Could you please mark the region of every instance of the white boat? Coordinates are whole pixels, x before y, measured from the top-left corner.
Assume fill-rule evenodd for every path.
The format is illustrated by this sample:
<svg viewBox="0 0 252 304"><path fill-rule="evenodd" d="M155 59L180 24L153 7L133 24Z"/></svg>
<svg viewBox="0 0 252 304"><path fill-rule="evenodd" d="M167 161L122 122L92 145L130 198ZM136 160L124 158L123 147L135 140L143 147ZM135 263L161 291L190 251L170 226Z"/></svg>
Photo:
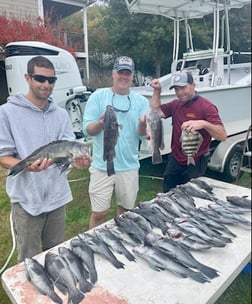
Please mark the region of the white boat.
<svg viewBox="0 0 252 304"><path fill-rule="evenodd" d="M245 0L155 0L125 0L129 11L132 13L144 13L164 16L174 21L174 35L173 58L171 65L171 73L160 78L162 88L161 103L164 103L176 98L174 90L169 90L172 74L179 70L185 70L192 73L198 93L213 102L218 108L228 134L228 138L223 144L213 140L211 146L211 151L212 155L209 164L209 168L225 174L226 180L234 180L237 176L242 150L241 148L245 138L247 129L251 123L251 62L235 64L232 59L234 54L230 47L229 18L228 12L232 8L240 8L252 1ZM211 13L213 17L213 36L211 48L204 50L195 50L193 43L192 32L189 23L189 19L200 18ZM162 153L165 154L170 151L171 131L171 119L164 120L165 140L165 148ZM179 54L180 40L180 26L182 22L185 23L186 35L186 50L183 54L182 58L178 58ZM132 89L150 99L152 95L153 89L149 86L132 87ZM141 146L140 159L145 158L151 155L147 147L147 142L143 142Z"/></svg>

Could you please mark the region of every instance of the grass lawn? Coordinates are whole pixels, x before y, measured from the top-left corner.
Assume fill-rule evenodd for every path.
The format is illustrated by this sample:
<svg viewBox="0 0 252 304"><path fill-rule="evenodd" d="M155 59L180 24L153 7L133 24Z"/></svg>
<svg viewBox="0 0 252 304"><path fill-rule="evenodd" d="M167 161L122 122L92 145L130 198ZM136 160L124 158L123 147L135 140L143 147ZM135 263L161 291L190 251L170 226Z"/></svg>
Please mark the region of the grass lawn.
<svg viewBox="0 0 252 304"><path fill-rule="evenodd" d="M87 170L82 171L74 169L69 174L69 179L73 194L74 199L68 206L67 210L66 231L66 239L70 239L79 233L87 230L90 212L88 193L89 174ZM10 212L10 204L5 191L5 177L6 171L0 168L0 219L1 223L0 234L0 268L2 268L8 257L11 251L12 246L12 242L10 230L9 216ZM162 182L161 178L164 170L164 164L154 166L148 161L141 161L140 178L140 188L137 200L137 202L149 200L155 197L158 192L162 192ZM233 282L216 303L219 304L247 304L251 303L251 274L241 273ZM251 176L247 174L243 174L237 184L246 187L251 188ZM10 304L11 302L7 296L1 285L0 286L0 304ZM112 203L113 206L108 216L108 219L113 218L115 214L114 201ZM16 264L16 252L9 263L8 267L12 266ZM154 176L158 178L150 178L150 176Z"/></svg>

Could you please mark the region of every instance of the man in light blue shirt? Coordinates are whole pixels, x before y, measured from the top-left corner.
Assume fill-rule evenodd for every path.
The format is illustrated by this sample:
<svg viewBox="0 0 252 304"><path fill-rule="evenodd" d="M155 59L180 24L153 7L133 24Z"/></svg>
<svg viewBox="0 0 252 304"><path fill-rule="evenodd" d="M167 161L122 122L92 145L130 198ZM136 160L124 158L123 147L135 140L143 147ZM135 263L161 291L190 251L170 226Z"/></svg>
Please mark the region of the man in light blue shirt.
<svg viewBox="0 0 252 304"><path fill-rule="evenodd" d="M112 73L113 83L112 87L98 90L91 95L85 108L83 127L84 134L93 136L93 161L90 170L90 179L89 190L92 212L89 225L92 228L104 222L107 212L110 207L112 194L115 190L115 195L119 214L134 207L139 187L138 174L140 165L138 155L139 140L145 138L146 132L146 126L144 117L149 105L148 99L130 90L134 73L134 64L133 59L123 56L116 59ZM119 134L115 148L115 157L113 160L114 164L115 174L108 176L107 171L107 163L103 160L104 120L104 115L107 105L111 105L116 115L118 124L120 125Z"/></svg>

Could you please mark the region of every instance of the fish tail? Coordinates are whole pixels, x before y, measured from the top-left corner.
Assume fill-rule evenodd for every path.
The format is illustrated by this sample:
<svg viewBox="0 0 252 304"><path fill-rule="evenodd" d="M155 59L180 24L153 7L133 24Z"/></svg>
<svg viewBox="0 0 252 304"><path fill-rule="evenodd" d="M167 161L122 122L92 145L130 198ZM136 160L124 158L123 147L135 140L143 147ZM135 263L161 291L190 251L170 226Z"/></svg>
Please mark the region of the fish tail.
<svg viewBox="0 0 252 304"><path fill-rule="evenodd" d="M192 156L188 156L187 160L187 164L189 167L190 164L195 165L195 161L193 157Z"/></svg>
<svg viewBox="0 0 252 304"><path fill-rule="evenodd" d="M196 281L200 283L203 283L210 282L209 278L202 274L201 272L192 271L187 275L191 278Z"/></svg>
<svg viewBox="0 0 252 304"><path fill-rule="evenodd" d="M113 160L108 160L107 163L107 175L110 176L114 174L115 174L114 167L114 165Z"/></svg>
<svg viewBox="0 0 252 304"><path fill-rule="evenodd" d="M7 176L11 176L10 175L14 176L20 173L25 170L28 165L29 165L26 160L23 160L21 161L12 167L8 170Z"/></svg>
<svg viewBox="0 0 252 304"><path fill-rule="evenodd" d="M201 264L200 264L198 269L206 276L211 279L212 279L219 276L218 272L215 269L205 265Z"/></svg>
<svg viewBox="0 0 252 304"><path fill-rule="evenodd" d="M85 295L77 289L73 292L69 292L68 303L69 304L78 304L84 299Z"/></svg>
<svg viewBox="0 0 252 304"><path fill-rule="evenodd" d="M96 268L94 267L90 269L89 270L90 280L92 284L95 284L96 283L98 278Z"/></svg>
<svg viewBox="0 0 252 304"><path fill-rule="evenodd" d="M84 279L80 281L79 282L79 289L84 293L90 292L93 287L92 283L91 283L85 279Z"/></svg>
<svg viewBox="0 0 252 304"><path fill-rule="evenodd" d="M54 292L52 294L48 295L51 299L53 301L58 304L62 304L63 302L61 298Z"/></svg>
<svg viewBox="0 0 252 304"><path fill-rule="evenodd" d="M157 152L153 152L152 157L152 163L155 164L159 164L163 162L162 157L162 156L159 151L155 151Z"/></svg>
<svg viewBox="0 0 252 304"><path fill-rule="evenodd" d="M136 259L135 259L134 255L132 255L127 249L124 253L125 257L130 261L134 261L134 263Z"/></svg>
<svg viewBox="0 0 252 304"><path fill-rule="evenodd" d="M113 264L117 269L122 268L124 268L125 265L123 265L125 264L118 260L114 262L113 263Z"/></svg>

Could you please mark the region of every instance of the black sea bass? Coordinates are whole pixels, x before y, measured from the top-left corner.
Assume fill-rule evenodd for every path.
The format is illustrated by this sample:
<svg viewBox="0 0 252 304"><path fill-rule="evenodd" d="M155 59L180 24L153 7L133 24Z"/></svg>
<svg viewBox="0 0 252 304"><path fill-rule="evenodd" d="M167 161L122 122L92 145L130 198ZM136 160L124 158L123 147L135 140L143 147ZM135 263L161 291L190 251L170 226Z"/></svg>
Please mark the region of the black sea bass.
<svg viewBox="0 0 252 304"><path fill-rule="evenodd" d="M34 151L28 156L18 163L9 169L8 175L12 175L14 176L22 172L36 160L41 159L47 158L52 160L52 164L54 164L58 167L61 168L61 172L65 171L74 160L81 157L87 157L91 156L91 145L87 143L80 143L76 141L61 140L57 140L50 143L46 145L40 147Z"/></svg>
<svg viewBox="0 0 252 304"><path fill-rule="evenodd" d="M114 164L113 160L116 154L115 152L115 148L119 134L119 130L118 128L119 126L117 122L117 118L112 106L108 105L106 108L104 120L104 143L103 160L107 162L107 172L108 176L115 174L114 168Z"/></svg>
<svg viewBox="0 0 252 304"><path fill-rule="evenodd" d="M147 126L146 131L146 137L148 141L149 139L148 145L150 149L152 152L152 162L153 164L157 164L162 163L162 156L160 150L164 150L163 129L162 121L158 113L154 108L150 107L149 108L146 114L146 122Z"/></svg>

